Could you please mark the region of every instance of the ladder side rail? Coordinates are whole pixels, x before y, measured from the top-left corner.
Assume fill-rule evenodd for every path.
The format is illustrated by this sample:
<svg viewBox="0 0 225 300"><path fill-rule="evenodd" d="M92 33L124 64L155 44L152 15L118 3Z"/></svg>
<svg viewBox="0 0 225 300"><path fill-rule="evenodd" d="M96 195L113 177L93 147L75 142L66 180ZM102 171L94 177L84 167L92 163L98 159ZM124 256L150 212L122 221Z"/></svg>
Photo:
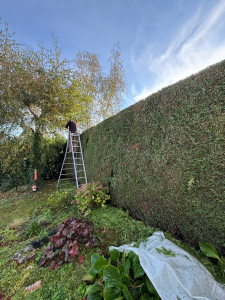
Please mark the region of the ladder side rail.
<svg viewBox="0 0 225 300"><path fill-rule="evenodd" d="M72 137L70 133L70 139L71 147L73 162L74 167L75 177L76 181L77 189L79 188L77 174L75 161L74 156L73 146L72 141Z"/></svg>
<svg viewBox="0 0 225 300"><path fill-rule="evenodd" d="M56 191L59 185L60 180L63 169L64 164L66 159L67 151L69 142L69 138L68 136L67 143L65 153L62 166L61 168L59 177L57 182Z"/></svg>
<svg viewBox="0 0 225 300"><path fill-rule="evenodd" d="M74 140L76 144L75 148L74 146L72 147L74 151L74 147L76 151L74 154L74 156L76 156L75 164L76 163L77 165L77 161L78 157L77 159L77 153L80 153L77 151L79 147L79 138L78 140L79 133L78 132L72 133L71 132L71 136L75 137L75 140Z"/></svg>
<svg viewBox="0 0 225 300"><path fill-rule="evenodd" d="M85 168L83 154L81 143L80 139L80 135L78 135L78 138L80 146L81 158L82 158L83 168L85 179L85 183L87 183L86 171Z"/></svg>

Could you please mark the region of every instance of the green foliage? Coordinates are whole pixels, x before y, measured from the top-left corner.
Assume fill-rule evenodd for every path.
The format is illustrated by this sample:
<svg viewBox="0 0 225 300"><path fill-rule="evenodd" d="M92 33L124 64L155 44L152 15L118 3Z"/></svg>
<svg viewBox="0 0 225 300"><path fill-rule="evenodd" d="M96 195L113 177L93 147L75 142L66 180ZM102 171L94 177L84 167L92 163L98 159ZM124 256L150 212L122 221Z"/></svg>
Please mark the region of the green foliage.
<svg viewBox="0 0 225 300"><path fill-rule="evenodd" d="M0 33L0 42L1 62L0 60L1 102L0 106L1 110L0 128L4 131L18 127L25 129L29 128L35 132L51 131L54 129L64 126L65 121L70 118L70 114L74 115L81 120L87 119L86 106L92 101L82 88L80 83L77 79L69 61L61 58L61 51L57 44L57 40L53 38L53 49L47 49L42 43L38 43L37 47L34 49L25 45L19 45L14 38L13 34L9 33L7 25L4 26L0 23L1 28Z"/></svg>
<svg viewBox="0 0 225 300"><path fill-rule="evenodd" d="M121 108L121 104L122 96L126 88L125 75L125 71L122 63L120 59L120 48L118 44L113 47L111 51L111 55L109 59L110 65L109 74L104 73L99 62L98 56L94 53L90 53L86 51L82 53L80 52L77 53L75 61L75 74L77 79L81 82L84 89L91 97L92 101L91 105L87 107L87 112L91 115L91 119L86 123L86 127L99 123L101 120L111 116L118 112Z"/></svg>
<svg viewBox="0 0 225 300"><path fill-rule="evenodd" d="M70 118L75 116L82 124L90 126L90 121L97 122L119 111L123 93L126 87L124 66L120 58L120 49L118 45L114 46L111 51L109 74L105 74L102 70L97 54L86 52L78 52L75 59L69 60L61 57L61 50L57 43L57 39L53 36L53 47L49 49L39 42L34 49L26 45L19 44L15 39L13 34L9 32L7 24L3 24L0 20L0 51L1 55L0 66L0 80L1 84L0 89L1 98L0 107L1 116L0 121L0 133L15 129L15 127L28 128L37 132L51 131L63 126Z"/></svg>
<svg viewBox="0 0 225 300"><path fill-rule="evenodd" d="M46 223L51 222L53 215L53 214L50 208L46 208L48 209L45 209L43 213L37 217L38 221L38 223Z"/></svg>
<svg viewBox="0 0 225 300"><path fill-rule="evenodd" d="M26 233L29 237L35 235L37 235L41 230L41 226L37 219L32 219L34 220L31 220L27 226Z"/></svg>
<svg viewBox="0 0 225 300"><path fill-rule="evenodd" d="M13 230L8 227L7 226L4 230L0 230L0 244L5 245L6 245L12 242L14 242L19 238L17 238L15 230Z"/></svg>
<svg viewBox="0 0 225 300"><path fill-rule="evenodd" d="M81 211L82 214L88 215L92 210L92 209L100 207L104 207L105 203L110 199L110 197L108 193L108 188L103 186L100 182L92 182L94 183L90 183L84 184L76 191L74 203L76 203L77 208Z"/></svg>
<svg viewBox="0 0 225 300"><path fill-rule="evenodd" d="M30 186L26 186L19 188L16 192L16 188L5 193L1 193L0 207L1 215L0 229L5 229L9 225L13 223L15 219L25 220L34 219L43 212L43 209L46 205L47 199L50 194L55 190L55 182L50 181L44 185L42 190L40 190L35 193L31 192Z"/></svg>
<svg viewBox="0 0 225 300"><path fill-rule="evenodd" d="M209 243L199 242L199 246L202 252L208 257L212 258L216 258L217 260L221 260L215 248L212 244Z"/></svg>
<svg viewBox="0 0 225 300"><path fill-rule="evenodd" d="M93 254L91 258L91 266L88 272L88 276L84 276L83 280L87 281L86 291L82 295L88 299L103 299L107 300L122 299L128 300L137 299L160 299L154 287L145 273L139 262L139 257L133 252L131 252L127 255L116 250L111 250L109 259L105 259L104 256L100 256L97 254ZM83 283L80 287L80 292L84 291L84 286Z"/></svg>
<svg viewBox="0 0 225 300"><path fill-rule="evenodd" d="M48 179L57 178L60 170L63 156L63 148L65 144L65 139L58 135L53 138L44 136L40 141L40 136L37 132L35 135L25 133L18 137L4 139L4 140L0 142L0 183L2 191L6 191L24 184L33 183L34 173L34 168L37 168L38 172L38 183L44 179ZM24 158L26 158L26 164L24 164Z"/></svg>
<svg viewBox="0 0 225 300"><path fill-rule="evenodd" d="M17 218L37 218L44 215L47 198L55 189L56 181L50 181L43 188L36 193L22 190L16 193L15 189L9 192L0 194L0 206L1 216L0 229L4 231L7 228L5 233L0 232L0 291L4 291L4 299L10 296L14 299L27 299L32 300L41 299L45 300L54 299L72 299L81 300L83 294L86 290L86 284L84 283L81 289L77 287L82 283L82 279L94 262L90 259L94 251L99 253L95 258L95 261L100 258L103 253L108 258L108 249L110 245L119 246L122 244L129 244L138 240L142 241L156 230L142 222L134 219L121 209L108 205L104 208L100 208L93 211L87 218L93 222L95 229L93 233L93 237L100 238L101 243L98 247L93 249L89 247L85 249L85 259L83 263L79 265L76 260L72 263L67 263L63 264L53 272L49 267L45 267L39 268L37 263L43 254L43 251L45 247L38 251L34 259L18 267L15 262L11 261L11 257L17 252L27 246L31 239L22 242L21 237L25 227L19 227L15 230L12 230L7 226ZM211 273L219 282L225 283L225 279L218 270L218 266L205 256L200 254L200 252L178 240L172 239L174 243L183 248L200 261ZM42 230L37 237L31 238L36 240L42 237L45 229L55 228L61 224L63 220L74 216L74 210L70 208L66 210L62 209L47 211L48 219L51 223L50 225L42 226ZM42 287L35 292L26 296L24 288L30 286L38 280L42 280ZM111 253L111 260L114 260L114 267L118 256L117 253ZM86 280L92 280L93 276L89 275ZM27 270L28 265L34 267ZM127 263L127 268L129 267L129 263Z"/></svg>
<svg viewBox="0 0 225 300"><path fill-rule="evenodd" d="M82 284L80 284L76 290L79 295L82 296L84 295L86 291L87 285L84 281Z"/></svg>
<svg viewBox="0 0 225 300"><path fill-rule="evenodd" d="M27 177L27 168L24 167L24 162L23 158L26 157L29 152L29 143L25 139L23 135L19 137L9 137L5 138L0 141L0 182L1 190L4 191L10 190L10 189L29 182L29 180Z"/></svg>
<svg viewBox="0 0 225 300"><path fill-rule="evenodd" d="M196 246L199 240L212 242L221 254L225 254L224 241L225 237L224 226L224 187L225 183L224 174L224 131L225 117L224 106L225 92L224 88L225 60L197 74L168 87L125 109L119 113L82 133L81 138L88 181L97 180L110 187L111 204L130 211L131 215L154 227L169 231L172 235Z"/></svg>
<svg viewBox="0 0 225 300"><path fill-rule="evenodd" d="M35 169L40 170L41 160L42 153L41 148L41 133L37 131L37 132L34 133L33 138L31 152L32 157L31 158L32 163L31 164L33 170Z"/></svg>
<svg viewBox="0 0 225 300"><path fill-rule="evenodd" d="M71 206L71 202L74 198L75 192L76 192L76 188L75 187L73 188L67 188L60 190L58 190L54 192L48 197L47 201L47 205L52 208L57 208Z"/></svg>
<svg viewBox="0 0 225 300"><path fill-rule="evenodd" d="M66 142L64 138L63 137L59 135L55 135L54 137L44 137L42 140L42 150L41 148L42 153L41 170L42 170L41 174L43 179L47 179L58 178L63 158L63 150Z"/></svg>
<svg viewBox="0 0 225 300"><path fill-rule="evenodd" d="M156 248L156 251L159 253L169 256L176 256L174 252L171 250L170 249L168 250L163 247L161 248Z"/></svg>
<svg viewBox="0 0 225 300"><path fill-rule="evenodd" d="M221 257L220 257L215 248L212 244L209 243L199 242L199 246L204 255L205 255L210 258L214 258L217 259L219 266L223 276L225 276L225 260Z"/></svg>
<svg viewBox="0 0 225 300"><path fill-rule="evenodd" d="M40 237L38 238L43 238L44 236L48 236L47 230L42 228L43 226L48 224L52 219L52 212L48 207L43 213L36 216L35 217L36 211L35 209L33 212L33 216L28 224L26 229L26 233L29 237L34 235L38 235Z"/></svg>

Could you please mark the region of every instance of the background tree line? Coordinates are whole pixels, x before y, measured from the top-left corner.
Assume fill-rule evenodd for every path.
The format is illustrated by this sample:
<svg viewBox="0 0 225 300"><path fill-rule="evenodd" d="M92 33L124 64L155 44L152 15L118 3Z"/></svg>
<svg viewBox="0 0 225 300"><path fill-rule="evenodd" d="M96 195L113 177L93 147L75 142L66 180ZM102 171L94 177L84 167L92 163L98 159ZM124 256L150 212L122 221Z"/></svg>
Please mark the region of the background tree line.
<svg viewBox="0 0 225 300"><path fill-rule="evenodd" d="M35 49L23 44L19 44L15 39L13 33L9 32L8 25L0 23L0 38L0 157L1 165L0 178L7 178L15 169L11 165L15 158L15 153L20 153L22 140L26 146L26 155L30 156L30 167L42 170L41 165L43 153L42 142L46 139L52 140L52 134L57 134L65 125L68 120L75 118L79 120L79 128L85 129L116 113L120 110L122 102L122 95L126 89L125 74L123 64L120 58L120 50L118 44L112 48L109 60L110 64L109 74L104 74L97 54L88 52L78 52L73 61L62 58L62 52L57 43L57 39L53 35L53 49L46 48L42 43L38 43Z"/></svg>

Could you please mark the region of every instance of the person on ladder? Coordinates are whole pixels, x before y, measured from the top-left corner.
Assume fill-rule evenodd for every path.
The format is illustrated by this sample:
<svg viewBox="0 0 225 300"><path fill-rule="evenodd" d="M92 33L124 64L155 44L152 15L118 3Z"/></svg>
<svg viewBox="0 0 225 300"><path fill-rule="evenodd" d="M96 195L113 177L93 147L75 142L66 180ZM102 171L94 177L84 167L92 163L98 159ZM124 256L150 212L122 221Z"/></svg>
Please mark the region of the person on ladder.
<svg viewBox="0 0 225 300"><path fill-rule="evenodd" d="M67 130L68 128L71 134L72 139L72 143L74 151L75 153L76 151L77 145L77 141L75 133L76 135L77 133L77 126L78 128L77 120L71 120L73 121L68 121L65 127L66 127ZM72 152L71 145L71 143L69 143L69 151L67 152Z"/></svg>

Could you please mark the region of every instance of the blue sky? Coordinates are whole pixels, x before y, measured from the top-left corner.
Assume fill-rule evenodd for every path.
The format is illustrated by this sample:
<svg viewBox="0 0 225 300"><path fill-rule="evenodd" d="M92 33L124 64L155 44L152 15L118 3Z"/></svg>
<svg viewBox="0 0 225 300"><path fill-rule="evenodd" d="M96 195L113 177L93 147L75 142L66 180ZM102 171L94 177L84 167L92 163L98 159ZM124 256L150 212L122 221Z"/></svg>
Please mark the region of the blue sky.
<svg viewBox="0 0 225 300"><path fill-rule="evenodd" d="M107 73L109 67L108 60L111 48L118 42L121 48L122 58L126 70L127 92L124 96L124 108L146 97L150 94L164 87L199 71L210 65L225 59L225 0L84 0L0 0L0 16L2 20L8 22L10 31L14 31L16 40L32 46L36 45L38 41L43 41L47 47L52 47L52 40L51 35L55 34L62 49L62 55L69 59L74 58L78 50L97 53L102 66Z"/></svg>

